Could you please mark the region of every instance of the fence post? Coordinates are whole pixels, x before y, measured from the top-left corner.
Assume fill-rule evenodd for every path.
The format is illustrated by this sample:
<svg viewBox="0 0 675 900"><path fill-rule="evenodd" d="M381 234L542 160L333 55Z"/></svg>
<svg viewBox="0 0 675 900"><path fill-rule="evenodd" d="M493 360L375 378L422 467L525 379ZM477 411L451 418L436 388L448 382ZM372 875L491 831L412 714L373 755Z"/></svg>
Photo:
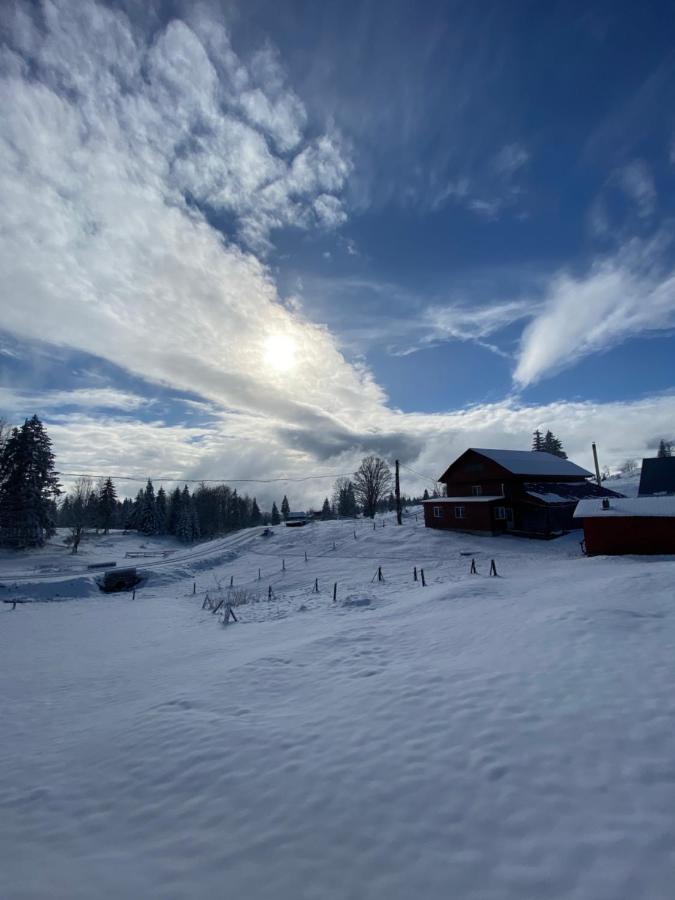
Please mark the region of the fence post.
<svg viewBox="0 0 675 900"><path fill-rule="evenodd" d="M318 593L319 592L318 581L318 576L315 580L314 591Z"/></svg>
<svg viewBox="0 0 675 900"><path fill-rule="evenodd" d="M354 531L354 537L355 541L357 538L357 534L355 529Z"/></svg>
<svg viewBox="0 0 675 900"><path fill-rule="evenodd" d="M494 559L492 559L491 562L490 572L490 576L494 576L497 577L498 575L496 567L496 564Z"/></svg>
<svg viewBox="0 0 675 900"><path fill-rule="evenodd" d="M307 552L305 549L304 554L304 559L306 563L308 561Z"/></svg>
<svg viewBox="0 0 675 900"><path fill-rule="evenodd" d="M272 589L271 584L268 588L268 601L271 601L272 599Z"/></svg>
<svg viewBox="0 0 675 900"><path fill-rule="evenodd" d="M285 559L282 559L282 571L285 571Z"/></svg>
<svg viewBox="0 0 675 900"><path fill-rule="evenodd" d="M333 545L332 549L335 551L336 550L336 546L335 541L333 541Z"/></svg>
<svg viewBox="0 0 675 900"><path fill-rule="evenodd" d="M193 582L193 595L196 594L196 582Z"/></svg>
<svg viewBox="0 0 675 900"><path fill-rule="evenodd" d="M231 589L233 586L233 580L234 576L232 575L231 574L230 585Z"/></svg>
<svg viewBox="0 0 675 900"><path fill-rule="evenodd" d="M337 590L337 583L334 583L333 592L333 600L334 604L336 602Z"/></svg>
<svg viewBox="0 0 675 900"><path fill-rule="evenodd" d="M258 574L258 580L261 580L261 570L259 567Z"/></svg>
<svg viewBox="0 0 675 900"><path fill-rule="evenodd" d="M376 524L374 520L373 522L373 530L377 529L376 528Z"/></svg>
<svg viewBox="0 0 675 900"><path fill-rule="evenodd" d="M475 560L473 557L472 559L470 571L470 574L477 574L477 570Z"/></svg>
<svg viewBox="0 0 675 900"><path fill-rule="evenodd" d="M414 570L414 581L417 581L418 579L417 568L415 565Z"/></svg>
<svg viewBox="0 0 675 900"><path fill-rule="evenodd" d="M382 569L381 566L378 566L378 580L379 582L383 581Z"/></svg>
<svg viewBox="0 0 675 900"><path fill-rule="evenodd" d="M135 600L135 597L136 591L134 587L132 595L132 600Z"/></svg>
<svg viewBox="0 0 675 900"><path fill-rule="evenodd" d="M423 569L420 569L420 573L421 577L422 585L424 588L426 585L425 578Z"/></svg>

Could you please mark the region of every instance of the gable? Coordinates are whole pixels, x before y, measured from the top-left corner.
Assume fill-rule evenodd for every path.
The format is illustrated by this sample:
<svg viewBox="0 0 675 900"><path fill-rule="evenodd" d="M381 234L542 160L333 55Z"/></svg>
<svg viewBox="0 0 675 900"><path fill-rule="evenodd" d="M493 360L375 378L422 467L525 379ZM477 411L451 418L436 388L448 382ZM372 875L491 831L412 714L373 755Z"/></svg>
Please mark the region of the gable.
<svg viewBox="0 0 675 900"><path fill-rule="evenodd" d="M661 458L648 458L643 460L639 489L639 496L652 496L660 494L665 495L675 494L675 457L665 457Z"/></svg>

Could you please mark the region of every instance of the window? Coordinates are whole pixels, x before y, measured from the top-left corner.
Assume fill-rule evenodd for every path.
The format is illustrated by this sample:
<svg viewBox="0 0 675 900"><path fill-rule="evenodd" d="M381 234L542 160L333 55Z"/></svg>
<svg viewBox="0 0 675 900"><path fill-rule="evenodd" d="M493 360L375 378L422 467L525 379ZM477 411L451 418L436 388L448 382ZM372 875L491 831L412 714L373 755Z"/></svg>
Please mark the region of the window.
<svg viewBox="0 0 675 900"><path fill-rule="evenodd" d="M480 485L473 485L472 488L472 495L475 496L481 496L482 494L482 486Z"/></svg>
<svg viewBox="0 0 675 900"><path fill-rule="evenodd" d="M465 506L454 506L454 512L455 518L460 519L465 519Z"/></svg>
<svg viewBox="0 0 675 900"><path fill-rule="evenodd" d="M436 518L442 518L442 510L440 506L434 506L433 509L433 517Z"/></svg>
<svg viewBox="0 0 675 900"><path fill-rule="evenodd" d="M498 520L506 520L506 511L505 507L501 506L497 506L494 511L495 519Z"/></svg>

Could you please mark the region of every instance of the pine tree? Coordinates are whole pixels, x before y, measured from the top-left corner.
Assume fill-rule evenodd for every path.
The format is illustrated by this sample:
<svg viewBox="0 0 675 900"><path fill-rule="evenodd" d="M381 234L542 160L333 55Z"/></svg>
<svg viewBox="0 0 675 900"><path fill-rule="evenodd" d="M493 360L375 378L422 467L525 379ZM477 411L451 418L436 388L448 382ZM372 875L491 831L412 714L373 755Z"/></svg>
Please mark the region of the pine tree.
<svg viewBox="0 0 675 900"><path fill-rule="evenodd" d="M286 495L284 495L281 506L281 513L284 521L286 521L290 512L290 507L289 502Z"/></svg>
<svg viewBox="0 0 675 900"><path fill-rule="evenodd" d="M14 428L3 446L0 458L0 543L15 548L42 545L47 538L54 534L53 502L61 492L54 466L54 458L49 437L39 418L35 414L30 420L26 419L21 428Z"/></svg>
<svg viewBox="0 0 675 900"><path fill-rule="evenodd" d="M271 525L279 525L281 520L278 508L277 507L276 502L273 502L271 514Z"/></svg>
<svg viewBox="0 0 675 900"><path fill-rule="evenodd" d="M331 507L327 496L324 500L321 512L321 519L326 520L331 519Z"/></svg>
<svg viewBox="0 0 675 900"><path fill-rule="evenodd" d="M428 489L425 488L423 495L423 501L429 500L430 499Z"/></svg>
<svg viewBox="0 0 675 900"><path fill-rule="evenodd" d="M98 500L98 514L97 525L103 529L105 534L108 534L109 530L112 526L117 508L117 497L115 488L111 478L109 476L102 485L99 491Z"/></svg>
<svg viewBox="0 0 675 900"><path fill-rule="evenodd" d="M146 535L155 535L159 533L159 523L156 505L156 499L152 482L149 478L145 489L136 527L138 531Z"/></svg>
<svg viewBox="0 0 675 900"><path fill-rule="evenodd" d="M176 487L170 496L168 515L168 533L175 536L178 532L178 522L181 504L181 491L179 487Z"/></svg>
<svg viewBox="0 0 675 900"><path fill-rule="evenodd" d="M672 456L672 446L671 442L661 439L659 445L657 453L657 458L668 458Z"/></svg>
<svg viewBox="0 0 675 900"><path fill-rule="evenodd" d="M255 497L254 497L252 502L250 516L250 523L252 526L256 526L260 524L261 518L261 513Z"/></svg>
<svg viewBox="0 0 675 900"><path fill-rule="evenodd" d="M533 432L532 451L544 451L544 439L540 430L538 429Z"/></svg>
<svg viewBox="0 0 675 900"><path fill-rule="evenodd" d="M563 449L561 441L549 430L547 430L543 443L542 449L546 452L550 453L561 458L566 459L567 455Z"/></svg>
<svg viewBox="0 0 675 900"><path fill-rule="evenodd" d="M163 486L160 486L156 499L156 511L158 527L158 534L163 535L167 533L168 523L168 509L167 498Z"/></svg>

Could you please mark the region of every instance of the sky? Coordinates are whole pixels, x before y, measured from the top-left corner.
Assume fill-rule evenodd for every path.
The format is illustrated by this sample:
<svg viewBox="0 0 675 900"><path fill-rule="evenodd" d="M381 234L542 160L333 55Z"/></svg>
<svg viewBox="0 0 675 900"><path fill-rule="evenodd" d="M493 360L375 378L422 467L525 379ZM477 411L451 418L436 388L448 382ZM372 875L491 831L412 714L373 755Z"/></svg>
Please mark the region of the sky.
<svg viewBox="0 0 675 900"><path fill-rule="evenodd" d="M298 505L319 504L336 475L352 472L365 453L402 460L404 493L422 492L467 446L529 449L534 428L553 429L575 462L591 467L591 441L598 441L601 464L615 470L625 459L653 455L660 438L675 439L675 11L668 2L415 2L401 0L349 2L107 2L4 2L0 28L0 413L15 423L36 412L47 423L61 471L168 479L260 479L239 487L269 504L285 492ZM119 482L121 493L135 493L137 484Z"/></svg>

